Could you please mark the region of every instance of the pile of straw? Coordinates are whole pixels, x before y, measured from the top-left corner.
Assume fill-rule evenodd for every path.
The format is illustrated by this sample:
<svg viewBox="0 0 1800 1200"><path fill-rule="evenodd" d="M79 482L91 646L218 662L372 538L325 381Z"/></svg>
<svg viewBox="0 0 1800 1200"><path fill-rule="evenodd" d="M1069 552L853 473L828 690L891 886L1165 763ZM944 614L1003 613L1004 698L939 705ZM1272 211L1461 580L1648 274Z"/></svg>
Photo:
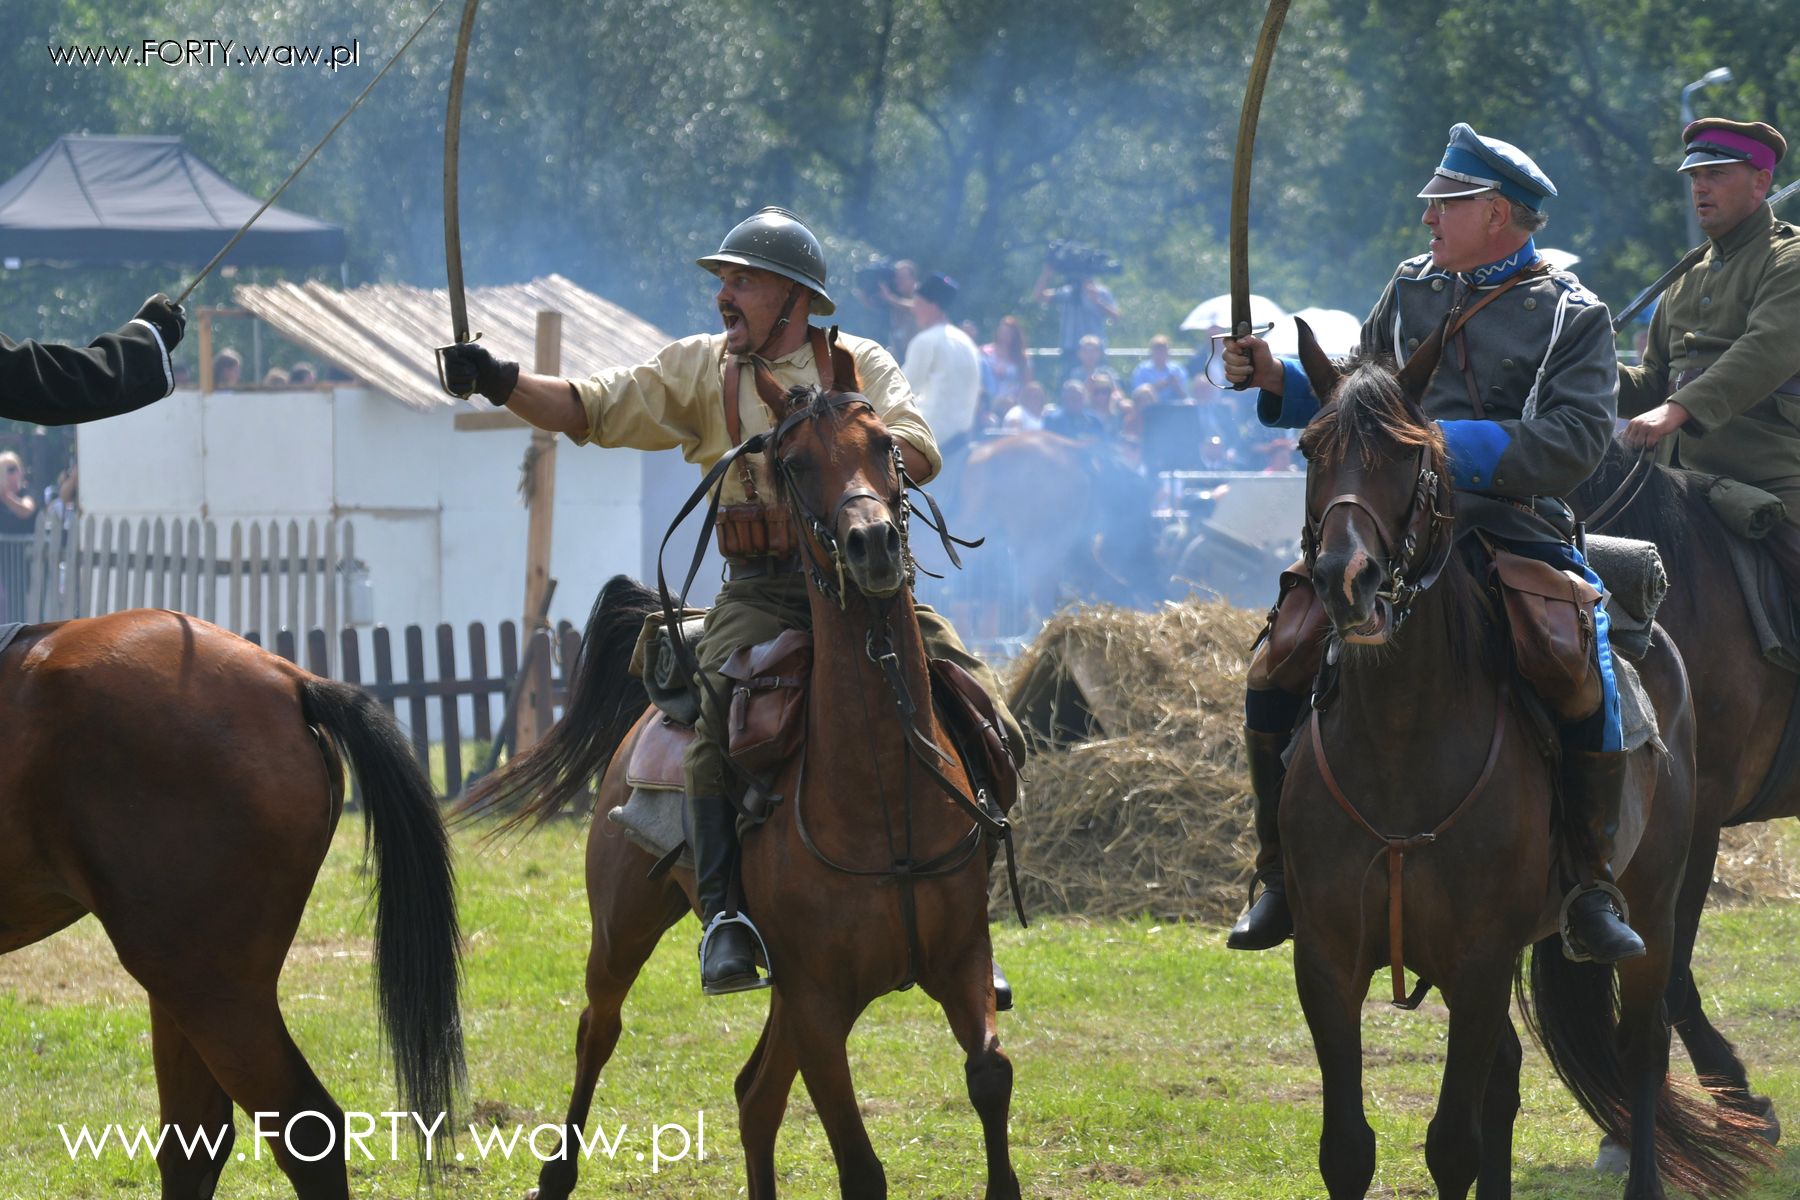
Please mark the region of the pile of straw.
<svg viewBox="0 0 1800 1200"><path fill-rule="evenodd" d="M1213 601L1190 601L1147 613L1101 606L1078 608L1057 615L1006 672L1009 701L1023 724L1043 741L1026 766L1026 785L1013 817L1027 913L1230 922L1243 907L1255 847L1247 773L1241 746L1244 677L1249 649L1264 615ZM1785 822L1725 830L1712 903L1800 898L1800 854ZM1008 911L1002 871L995 870L995 912Z"/></svg>

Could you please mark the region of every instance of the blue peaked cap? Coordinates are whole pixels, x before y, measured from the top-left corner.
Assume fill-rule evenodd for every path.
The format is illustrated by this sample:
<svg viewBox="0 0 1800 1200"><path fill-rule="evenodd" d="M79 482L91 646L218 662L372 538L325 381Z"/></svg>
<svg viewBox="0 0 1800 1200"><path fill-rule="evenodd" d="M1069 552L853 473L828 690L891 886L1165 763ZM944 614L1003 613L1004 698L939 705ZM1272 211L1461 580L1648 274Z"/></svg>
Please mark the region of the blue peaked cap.
<svg viewBox="0 0 1800 1200"><path fill-rule="evenodd" d="M1479 135L1465 122L1452 127L1442 160L1433 177L1419 194L1420 198L1464 196L1492 189L1536 212L1543 200L1558 194L1553 183L1527 154L1509 143Z"/></svg>

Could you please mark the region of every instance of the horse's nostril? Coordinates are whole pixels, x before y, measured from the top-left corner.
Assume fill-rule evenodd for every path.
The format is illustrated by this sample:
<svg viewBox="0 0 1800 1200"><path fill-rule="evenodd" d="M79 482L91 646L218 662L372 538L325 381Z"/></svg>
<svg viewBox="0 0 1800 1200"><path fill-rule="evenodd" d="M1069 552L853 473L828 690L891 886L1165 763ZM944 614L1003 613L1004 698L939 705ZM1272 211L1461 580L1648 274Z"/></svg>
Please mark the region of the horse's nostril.
<svg viewBox="0 0 1800 1200"><path fill-rule="evenodd" d="M898 529L890 523L886 528L886 545L890 557L897 558L901 551L901 543Z"/></svg>
<svg viewBox="0 0 1800 1200"><path fill-rule="evenodd" d="M845 539L845 548L847 556L853 561L861 561L866 559L868 550L868 540L864 527L859 526L849 531Z"/></svg>

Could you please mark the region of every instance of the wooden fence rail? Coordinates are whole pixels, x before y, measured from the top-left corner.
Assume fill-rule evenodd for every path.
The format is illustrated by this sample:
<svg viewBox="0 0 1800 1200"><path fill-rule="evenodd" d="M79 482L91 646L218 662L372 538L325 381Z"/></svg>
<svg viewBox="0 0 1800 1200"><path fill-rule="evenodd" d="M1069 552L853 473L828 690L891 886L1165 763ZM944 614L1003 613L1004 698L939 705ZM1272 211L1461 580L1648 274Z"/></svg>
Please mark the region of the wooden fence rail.
<svg viewBox="0 0 1800 1200"><path fill-rule="evenodd" d="M539 728L547 729L561 714L567 698L567 671L574 662L581 635L567 621L554 630L537 629L522 648L515 622L503 620L496 629L497 662L490 658L489 632L483 623L470 623L465 632L467 655L459 668L456 629L444 622L433 629L435 671L427 666L426 631L416 624L401 630L398 656L393 632L381 625L367 632L368 654L358 630L344 629L338 636L337 670L330 670L330 640L323 629L310 629L303 641L290 630L280 630L274 642L275 653L316 673L362 687L394 713L406 727L418 760L430 771L434 758L430 734L435 714L441 752L444 798L456 797L464 789L463 743L466 736L487 744L499 738L512 744L517 715L506 710L523 662L529 656L535 686L516 690L537 695Z"/></svg>

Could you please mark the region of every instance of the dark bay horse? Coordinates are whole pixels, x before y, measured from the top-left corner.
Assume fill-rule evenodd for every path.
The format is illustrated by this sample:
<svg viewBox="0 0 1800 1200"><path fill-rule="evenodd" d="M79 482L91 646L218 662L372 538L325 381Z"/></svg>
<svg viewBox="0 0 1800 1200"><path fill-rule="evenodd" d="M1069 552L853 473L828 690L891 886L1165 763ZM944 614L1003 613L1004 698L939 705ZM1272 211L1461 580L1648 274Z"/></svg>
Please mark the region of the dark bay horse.
<svg viewBox="0 0 1800 1200"><path fill-rule="evenodd" d="M25 628L0 661L0 953L31 945L91 913L102 923L124 966L148 993L163 1127L225 1135L213 1153L189 1158L169 1135L157 1157L165 1200L209 1200L232 1151L232 1108L277 1114L271 1149L301 1200L340 1200L348 1195L341 1111L287 1032L277 1001L277 979L342 809L346 756L360 783L374 870L376 990L402 1100L428 1122L447 1109L464 1072L458 1001L460 946L448 845L430 786L401 731L382 706L354 687L322 680L202 620L167 611L138 610Z"/></svg>
<svg viewBox="0 0 1800 1200"><path fill-rule="evenodd" d="M1677 938L1667 997L1669 1015L1698 1074L1722 1104L1755 1116L1770 1144L1778 1141L1780 1126L1769 1099L1751 1094L1745 1067L1732 1046L1708 1021L1691 967L1692 952L1715 867L1721 826L1800 815L1800 771L1771 777L1784 729L1799 698L1796 676L1764 660L1728 556L1729 533L1705 497L1705 477L1648 463L1640 489L1605 528L1606 534L1655 542L1671 581L1657 619L1685 655L1696 716L1696 811L1685 879L1676 916ZM1615 443L1595 475L1570 499L1579 514L1595 511L1625 483L1633 458Z"/></svg>
<svg viewBox="0 0 1800 1200"><path fill-rule="evenodd" d="M1702 1195L1741 1188L1761 1146L1744 1122L1720 1121L1711 1107L1670 1086L1662 997L1675 951L1675 911L1692 823L1693 727L1680 658L1660 637L1640 670L1657 709L1666 755L1649 744L1635 752L1629 784L1654 816L1620 835L1620 886L1649 954L1608 967L1566 960L1556 931L1559 898L1552 770L1542 756L1497 617L1450 530L1453 493L1441 435L1414 398L1436 358L1422 349L1399 378L1378 364L1362 364L1343 380L1301 439L1309 461L1307 519L1314 578L1333 628L1336 677L1297 742L1279 813L1295 927L1295 977L1323 1076L1325 1112L1319 1166L1333 1200L1364 1196L1374 1172L1376 1142L1363 1112L1360 1010L1372 973L1384 965L1409 966L1439 988L1450 1011L1448 1047L1436 1114L1428 1127L1425 1158L1442 1197L1507 1197L1521 1051L1507 1008L1514 975L1533 1030L1556 1071L1591 1117L1632 1148L1627 1198L1663 1198L1662 1177ZM1314 383L1328 397L1336 379Z"/></svg>
<svg viewBox="0 0 1800 1200"><path fill-rule="evenodd" d="M892 438L862 396L799 388L770 406L782 419L772 446L808 559L814 657L802 760L788 765L774 784L784 801L743 838L742 877L747 910L764 934L774 983L762 1035L735 1083L751 1200L776 1196L775 1143L795 1074L801 1074L833 1149L843 1197L870 1200L888 1195L885 1174L863 1125L844 1045L858 1016L873 1000L914 980L940 1005L964 1054L968 1092L985 1139L988 1200L1015 1200L1020 1194L1007 1143L1012 1069L997 1035L988 924L988 866L975 823L921 764L896 709L896 688L878 660L890 644L905 694L917 700L916 732L937 748L952 745L930 702L926 655L906 578L902 488ZM515 823L552 814L597 773L603 773L588 842L586 876L593 929L568 1126L578 1132L587 1119L595 1085L621 1034L620 1006L661 936L695 906L692 873L681 869L650 879L654 858L627 839L605 813L628 800L627 765L647 720L645 692L625 668L645 615L660 607L656 596L621 576L606 585L585 629L567 713L545 739L471 794L470 809L513 810ZM576 1184L577 1162L574 1154L545 1164L532 1197L563 1200ZM951 785L968 794L968 780L954 754L936 764ZM894 875L897 856L921 866L909 884ZM842 597L827 593L840 566Z"/></svg>

